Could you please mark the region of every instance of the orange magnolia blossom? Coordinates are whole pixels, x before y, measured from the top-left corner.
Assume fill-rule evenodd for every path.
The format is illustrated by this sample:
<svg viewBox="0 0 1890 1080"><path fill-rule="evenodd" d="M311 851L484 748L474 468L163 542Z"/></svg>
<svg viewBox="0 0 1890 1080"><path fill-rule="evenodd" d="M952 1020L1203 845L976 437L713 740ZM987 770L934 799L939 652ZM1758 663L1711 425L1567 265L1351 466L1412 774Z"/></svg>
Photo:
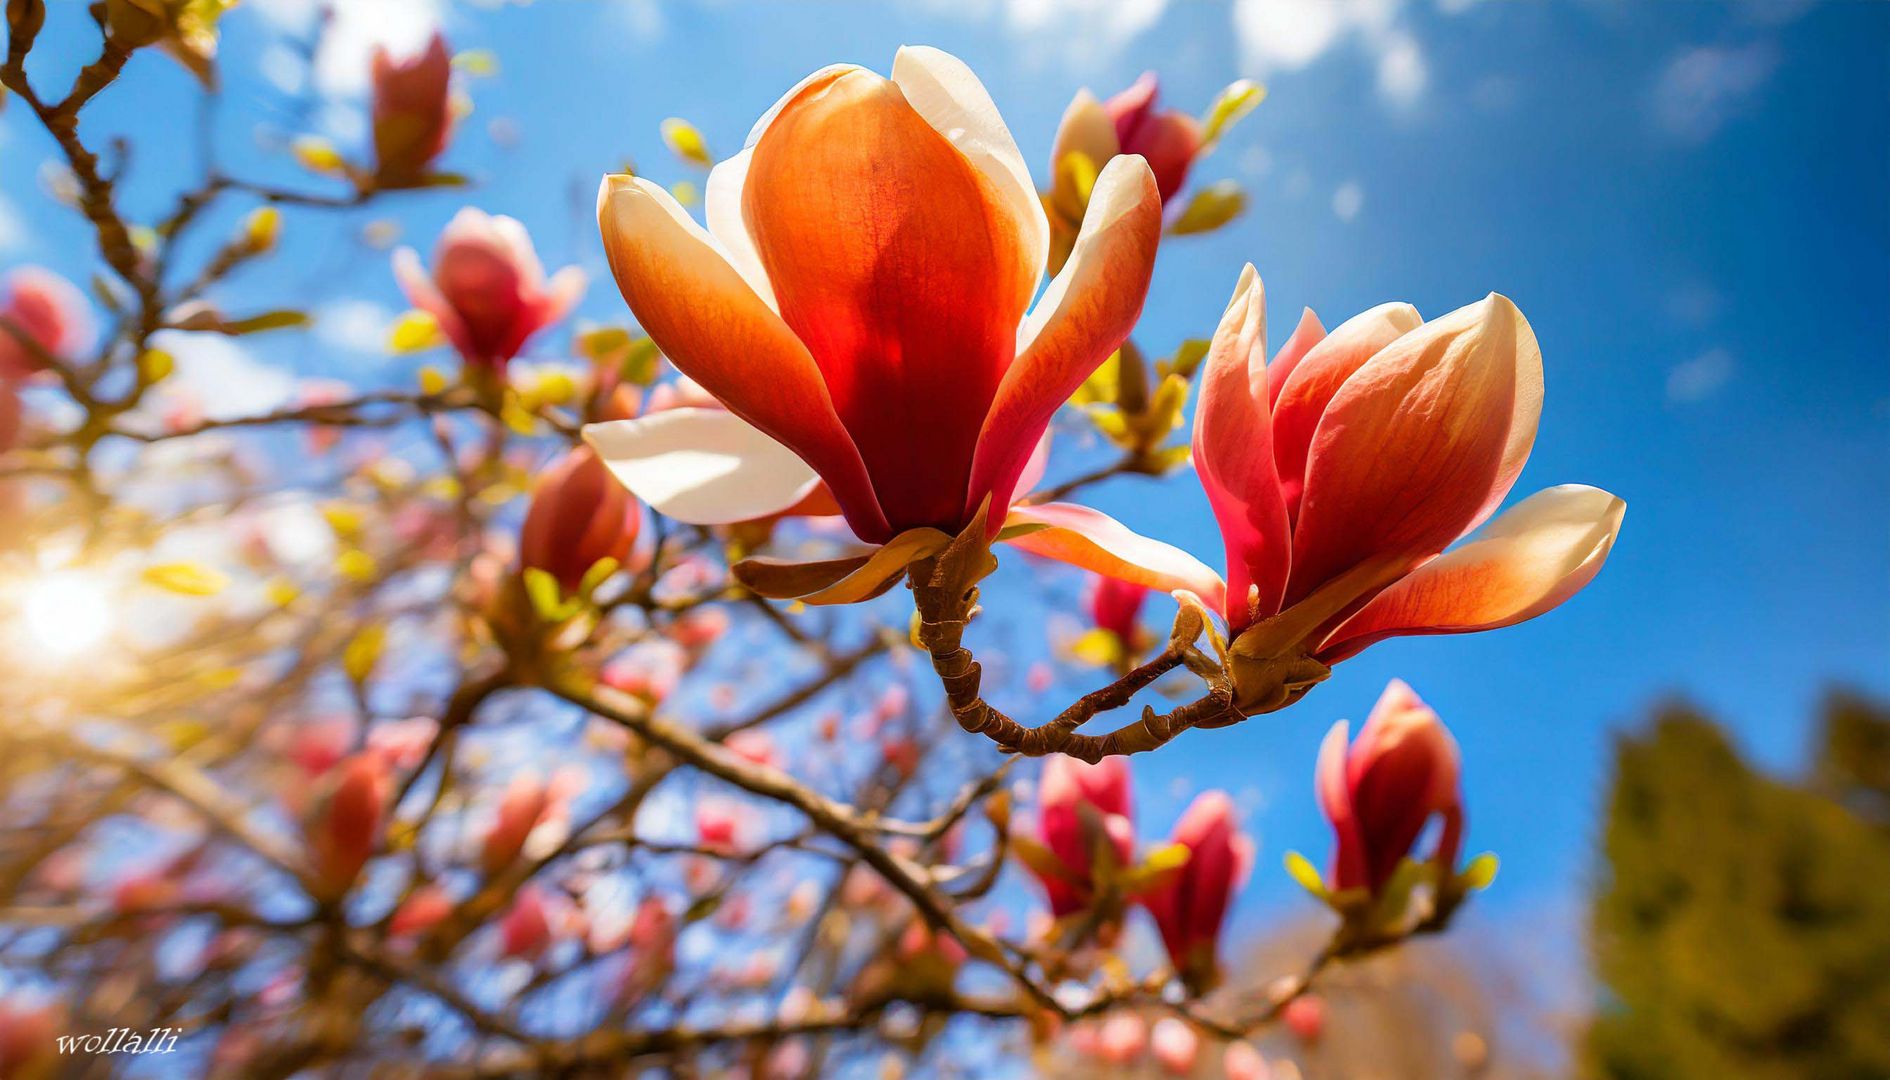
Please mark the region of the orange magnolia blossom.
<svg viewBox="0 0 1890 1080"><path fill-rule="evenodd" d="M1518 622L1557 606L1597 573L1621 525L1622 500L1595 488L1566 484L1527 498L1458 550L1443 551L1490 516L1512 487L1533 444L1542 398L1541 354L1526 319L1498 294L1426 324L1408 304L1381 305L1326 333L1310 311L1270 367L1266 361L1264 289L1249 265L1211 344L1195 419L1193 459L1224 534L1229 583L1180 550L1138 535L1102 513L1072 504L1012 505L1027 459L1054 410L1125 337L1140 312L1160 227L1160 199L1145 161L1114 156L1098 179L1072 256L1012 339L1045 258L1046 222L1014 143L974 74L937 49L904 48L889 80L853 66L833 66L810 76L763 117L740 154L716 167L708 183L706 232L658 186L629 176L605 179L598 212L613 271L633 311L676 365L727 406L590 426L585 433L620 478L657 511L704 524L779 514L825 485L856 534L879 549L818 564L762 563L761 591L835 604L877 595L913 561L936 554L984 508L994 538L1135 584L1195 594L1226 617L1238 706L1249 713L1281 708L1326 674L1328 666L1389 635L1477 631Z"/></svg>
<svg viewBox="0 0 1890 1080"><path fill-rule="evenodd" d="M1217 579L1196 559L1078 506L1011 507L1032 454L1055 411L1124 339L1140 314L1160 236L1161 200L1146 162L1132 154L1115 158L1098 179L1073 254L1026 317L1045 267L1050 230L1023 159L984 87L961 61L935 49L908 46L898 52L890 79L848 64L824 68L793 89L758 122L742 152L715 167L706 188L707 230L697 225L662 187L637 177L609 176L599 192L599 222L613 273L638 320L675 366L714 396L728 411L683 409L587 427L586 436L630 488L659 512L700 524L728 523L779 514L824 484L856 536L881 547L876 553L783 571L779 591L822 603L855 601L885 588L910 562L935 554L985 510L989 535L1030 533L1032 549L1155 587L1214 593Z"/></svg>
<svg viewBox="0 0 1890 1080"><path fill-rule="evenodd" d="M1445 554L1444 549L1487 519L1511 489L1533 445L1542 399L1542 360L1534 334L1515 304L1497 293L1426 324L1408 304L1381 305L1324 334L1310 310L1271 366L1266 363L1264 289L1248 265L1209 348L1193 435L1194 461L1223 533L1229 579L1225 603L1237 697L1244 712L1263 711L1290 702L1333 664L1388 636L1466 632L1510 625L1550 610L1592 580L1612 547L1625 510L1621 499L1593 487L1563 484L1527 498L1490 524L1480 537Z"/></svg>

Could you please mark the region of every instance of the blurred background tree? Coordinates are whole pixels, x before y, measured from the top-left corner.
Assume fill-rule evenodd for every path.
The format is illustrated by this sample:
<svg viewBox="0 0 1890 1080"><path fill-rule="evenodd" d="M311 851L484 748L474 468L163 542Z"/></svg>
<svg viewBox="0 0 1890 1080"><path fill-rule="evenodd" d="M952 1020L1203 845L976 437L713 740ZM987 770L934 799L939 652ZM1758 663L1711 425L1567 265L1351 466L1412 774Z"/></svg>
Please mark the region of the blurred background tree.
<svg viewBox="0 0 1890 1080"><path fill-rule="evenodd" d="M1593 908L1595 962L1602 998L1583 1049L1589 1075L1639 1080L1703 1077L1838 1078L1890 1076L1890 863L1890 709L1848 692L1835 692L1824 705L1811 767L1803 780L1770 778L1751 767L1712 720L1684 703L1659 708L1648 731L1619 740L1603 840L1603 860Z"/></svg>

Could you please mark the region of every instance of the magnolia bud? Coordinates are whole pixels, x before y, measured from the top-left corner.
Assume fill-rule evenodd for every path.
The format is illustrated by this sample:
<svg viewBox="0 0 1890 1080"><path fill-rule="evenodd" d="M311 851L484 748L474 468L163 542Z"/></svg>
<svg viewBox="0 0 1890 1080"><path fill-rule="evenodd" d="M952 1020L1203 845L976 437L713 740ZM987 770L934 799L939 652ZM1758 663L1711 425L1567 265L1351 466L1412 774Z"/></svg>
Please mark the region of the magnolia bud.
<svg viewBox="0 0 1890 1080"><path fill-rule="evenodd" d="M629 491L616 481L590 448L582 445L570 451L544 474L535 489L520 536L519 551L521 565L550 573L568 593L576 591L594 565L607 558L622 564L627 557L640 529L641 508Z"/></svg>
<svg viewBox="0 0 1890 1080"><path fill-rule="evenodd" d="M1332 872L1334 890L1363 889L1375 896L1382 890L1434 814L1442 815L1445 824L1433 857L1447 870L1454 869L1463 824L1457 745L1434 712L1402 681L1390 682L1355 741L1348 749L1345 722L1336 723L1320 749L1315 786L1321 807L1332 824L1337 839Z"/></svg>
<svg viewBox="0 0 1890 1080"><path fill-rule="evenodd" d="M449 92L451 60L443 37L436 32L421 53L394 61L383 47L376 47L370 64L373 92L372 123L376 162L375 183L382 187L410 187L422 181L428 165L445 149L454 121Z"/></svg>
<svg viewBox="0 0 1890 1080"><path fill-rule="evenodd" d="M1188 848L1188 860L1173 877L1141 899L1156 921L1173 967L1191 989L1200 994L1218 983L1217 945L1227 911L1250 869L1254 852L1252 840L1239 832L1232 800L1222 791L1207 791L1196 798L1178 822L1171 842Z"/></svg>
<svg viewBox="0 0 1890 1080"><path fill-rule="evenodd" d="M327 789L308 821L307 837L316 878L326 898L336 898L348 890L378 844L392 786L382 755L363 751L335 767Z"/></svg>

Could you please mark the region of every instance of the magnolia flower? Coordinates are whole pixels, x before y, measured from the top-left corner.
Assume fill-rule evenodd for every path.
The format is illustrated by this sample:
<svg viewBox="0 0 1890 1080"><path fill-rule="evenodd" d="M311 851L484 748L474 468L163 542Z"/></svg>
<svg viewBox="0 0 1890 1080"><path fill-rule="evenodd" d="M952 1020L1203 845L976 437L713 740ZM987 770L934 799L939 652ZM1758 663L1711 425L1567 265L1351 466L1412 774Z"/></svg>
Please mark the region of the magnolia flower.
<svg viewBox="0 0 1890 1080"><path fill-rule="evenodd" d="M1140 899L1156 922L1173 967L1191 989L1201 993L1219 981L1216 951L1226 912L1250 870L1255 850L1250 838L1239 832L1232 800L1222 791L1208 791L1195 798L1177 824L1171 843L1187 847L1190 857L1177 873Z"/></svg>
<svg viewBox="0 0 1890 1080"><path fill-rule="evenodd" d="M336 765L305 829L317 884L331 899L346 892L378 845L383 819L392 795L392 779L382 755L364 751Z"/></svg>
<svg viewBox="0 0 1890 1080"><path fill-rule="evenodd" d="M1173 1076L1191 1076L1194 1072L1199 1058L1200 1040L1198 1033L1186 1022L1177 1017L1162 1017L1153 1025L1150 1041L1152 1055L1166 1074Z"/></svg>
<svg viewBox="0 0 1890 1080"><path fill-rule="evenodd" d="M24 380L45 368L39 353L63 358L83 347L90 334L87 302L77 288L65 278L40 267L22 266L7 275L5 299L0 300L0 382Z"/></svg>
<svg viewBox="0 0 1890 1080"><path fill-rule="evenodd" d="M897 54L890 79L848 64L823 68L789 92L756 125L743 152L715 167L706 187L708 230L698 227L660 185L632 176L607 176L598 195L599 222L613 274L638 321L671 361L727 409L677 409L586 429L586 436L632 491L662 513L698 524L727 524L784 512L824 484L857 537L883 547L866 580L824 601L857 600L894 579L909 562L935 553L985 511L987 533L997 535L1040 437L1056 409L1123 340L1140 313L1160 235L1160 196L1146 163L1131 154L1117 158L1099 176L1073 255L1025 318L1045 266L1050 230L1021 155L983 86L961 61L935 49L909 46ZM1075 551L1086 528L1108 534L1092 551L1127 532L1098 514L1039 507L1009 515L1009 525L1054 533L1037 544ZM803 590L810 594L866 568L864 558Z"/></svg>
<svg viewBox="0 0 1890 1080"><path fill-rule="evenodd" d="M499 923L499 954L506 958L536 959L552 941L554 933L552 912L545 893L535 884L527 884L518 891L513 903Z"/></svg>
<svg viewBox="0 0 1890 1080"><path fill-rule="evenodd" d="M564 317L582 295L586 282L582 269L567 266L547 280L524 226L512 217L487 214L471 207L460 210L441 233L430 278L413 248L401 248L392 259L395 275L411 303L434 317L446 338L470 365L501 369L539 329Z"/></svg>
<svg viewBox="0 0 1890 1080"><path fill-rule="evenodd" d="M1096 863L1105 853L1113 857L1118 870L1130 866L1134 847L1129 766L1125 757L1107 757L1093 765L1058 753L1047 758L1039 781L1038 840L1059 865L1061 872L1039 873L1053 915L1059 919L1088 908L1096 897Z"/></svg>
<svg viewBox="0 0 1890 1080"><path fill-rule="evenodd" d="M481 843L479 864L488 877L498 874L517 859L534 830L565 813L565 785L555 781L549 784L535 772L525 772L517 775L509 782L496 814Z"/></svg>
<svg viewBox="0 0 1890 1080"><path fill-rule="evenodd" d="M371 61L373 138L376 157L375 181L382 188L412 186L423 180L428 166L445 148L454 122L449 96L450 56L444 39L437 31L422 52L395 61L382 46L375 47Z"/></svg>
<svg viewBox="0 0 1890 1080"><path fill-rule="evenodd" d="M1264 288L1248 265L1206 357L1193 438L1195 464L1222 531L1229 572L1223 610L1233 642L1231 663L1238 705L1248 715L1279 708L1325 677L1331 665L1388 636L1469 632L1519 623L1555 607L1595 577L1616 538L1624 502L1597 488L1568 484L1532 495L1492 522L1481 536L1446 554L1444 548L1486 520L1510 491L1533 445L1542 399L1542 361L1533 331L1514 304L1497 294L1425 324L1408 304L1383 304L1325 334L1309 311L1270 367L1265 360Z"/></svg>
<svg viewBox="0 0 1890 1080"><path fill-rule="evenodd" d="M1316 791L1322 810L1332 824L1337 840L1330 883L1336 892L1360 888L1375 896L1384 887L1434 814L1441 816L1444 825L1432 857L1446 872L1454 869L1464 822L1459 783L1459 757L1456 743L1434 712L1404 682L1392 679L1356 739L1348 749L1346 722L1335 723L1321 746L1316 769Z"/></svg>
<svg viewBox="0 0 1890 1080"><path fill-rule="evenodd" d="M1249 1041L1242 1040L1228 1043L1222 1055L1222 1068L1225 1080L1270 1080L1271 1070L1264 1057Z"/></svg>
<svg viewBox="0 0 1890 1080"><path fill-rule="evenodd" d="M1097 1056L1111 1064L1121 1066L1128 1064L1141 1056L1146 1049L1148 1036L1146 1023L1140 1015L1126 1011L1118 1011L1111 1014L1102 1024L1096 1038L1095 1049Z"/></svg>
<svg viewBox="0 0 1890 1080"><path fill-rule="evenodd" d="M1087 89L1078 92L1059 124L1053 151L1053 173L1057 186L1052 192L1062 193L1069 170L1068 155L1081 152L1095 170L1119 154L1132 154L1144 157L1155 175L1162 200L1170 199L1183 185L1191 166L1203 149L1203 128L1193 116L1179 110L1158 110L1159 81L1154 72L1147 72L1128 88L1101 103Z"/></svg>
<svg viewBox="0 0 1890 1080"><path fill-rule="evenodd" d="M1098 575L1094 578L1089 595L1090 614L1095 627L1114 635L1123 653L1131 655L1141 651L1147 636L1139 624L1140 613L1149 591L1147 587L1111 577Z"/></svg>
<svg viewBox="0 0 1890 1080"><path fill-rule="evenodd" d="M418 888L404 900L391 916L387 929L389 936L395 938L411 938L427 932L453 912L453 902L444 889L433 883Z"/></svg>
<svg viewBox="0 0 1890 1080"><path fill-rule="evenodd" d="M1322 998L1311 994L1303 994L1289 1001L1283 1010L1282 1019L1286 1026L1299 1041L1309 1044L1318 1042L1323 1035L1326 1023L1326 1007Z"/></svg>
<svg viewBox="0 0 1890 1080"><path fill-rule="evenodd" d="M639 532L642 511L632 494L611 479L609 472L588 447L576 447L561 458L538 479L519 538L520 565L550 573L567 592L576 590L595 564L607 558L620 564L627 558Z"/></svg>

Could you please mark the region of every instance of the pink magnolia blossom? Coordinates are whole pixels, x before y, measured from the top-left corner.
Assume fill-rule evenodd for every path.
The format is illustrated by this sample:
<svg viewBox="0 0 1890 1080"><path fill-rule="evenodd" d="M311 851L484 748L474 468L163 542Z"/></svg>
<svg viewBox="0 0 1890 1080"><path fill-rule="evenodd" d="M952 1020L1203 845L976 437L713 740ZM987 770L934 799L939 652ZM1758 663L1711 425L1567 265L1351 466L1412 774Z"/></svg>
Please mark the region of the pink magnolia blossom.
<svg viewBox="0 0 1890 1080"><path fill-rule="evenodd" d="M1224 791L1209 791L1199 795L1182 815L1171 841L1190 850L1186 864L1168 881L1140 899L1156 922L1173 967L1189 986L1198 992L1211 988L1218 980L1217 946L1228 909L1251 867L1254 851L1251 839L1239 832L1233 802Z"/></svg>
<svg viewBox="0 0 1890 1080"><path fill-rule="evenodd" d="M445 890L438 885L430 884L421 887L410 894L393 913L388 924L388 935L394 938L413 938L425 933L444 920L453 910L453 902Z"/></svg>
<svg viewBox="0 0 1890 1080"><path fill-rule="evenodd" d="M307 839L317 883L329 899L346 893L379 843L384 818L392 792L392 778L382 755L362 751L336 766L326 780L326 787L306 825Z"/></svg>
<svg viewBox="0 0 1890 1080"><path fill-rule="evenodd" d="M1513 303L1497 294L1425 324L1408 304L1383 304L1325 334L1309 311L1270 366L1266 361L1264 289L1249 265L1212 341L1204 366L1193 437L1194 463L1221 527L1229 571L1223 611L1234 640L1233 672L1239 707L1249 714L1280 708L1325 676L1329 666L1390 635L1469 632L1509 625L1541 614L1567 599L1597 574L1618 533L1625 504L1603 490L1573 484L1550 488L1522 502L1490 524L1481 536L1445 554L1444 548L1488 519L1513 486L1534 441L1542 399L1542 363L1535 335Z"/></svg>
<svg viewBox="0 0 1890 1080"><path fill-rule="evenodd" d="M1146 637L1139 624L1140 613L1149 591L1146 586L1131 583L1112 577L1098 575L1093 580L1089 595L1089 610L1095 626L1114 634L1126 652L1138 651L1136 643Z"/></svg>
<svg viewBox="0 0 1890 1080"><path fill-rule="evenodd" d="M372 103L372 128L376 160L375 181L381 188L412 186L424 180L428 166L446 147L454 121L449 92L451 58L442 35L435 33L425 48L411 56L395 60L383 47L376 46L371 61Z"/></svg>
<svg viewBox="0 0 1890 1080"><path fill-rule="evenodd" d="M1150 1041L1152 1055L1164 1071L1171 1076L1187 1076L1192 1074L1199 1058L1200 1036L1187 1022L1171 1016L1161 1018L1153 1025Z"/></svg>
<svg viewBox="0 0 1890 1080"><path fill-rule="evenodd" d="M1346 722L1336 723L1322 744L1318 759L1316 790L1321 807L1334 829L1336 840L1331 885L1336 890L1363 888L1375 896L1384 886L1434 814L1442 817L1443 827L1432 857L1447 871L1454 869L1465 821L1459 783L1459 753L1454 739L1433 711L1403 682L1392 679L1354 742L1348 747Z"/></svg>
<svg viewBox="0 0 1890 1080"><path fill-rule="evenodd" d="M1039 783L1038 840L1061 865L1064 874L1044 873L1039 875L1053 915L1061 918L1086 909L1095 900L1095 863L1100 852L1110 852L1119 868L1130 865L1134 847L1129 766L1126 757L1108 757L1093 765L1058 753L1047 757Z"/></svg>
<svg viewBox="0 0 1890 1080"><path fill-rule="evenodd" d="M521 565L550 573L567 592L576 590L594 564L606 558L623 564L635 542L641 523L641 509L633 496L613 479L591 449L581 446L569 451L539 477L520 536L519 551Z"/></svg>
<svg viewBox="0 0 1890 1080"><path fill-rule="evenodd" d="M1098 1032L1095 1047L1097 1056L1109 1064L1120 1066L1127 1065L1139 1058L1147 1048L1148 1038L1147 1024L1142 1017L1132 1012L1118 1011L1109 1016L1102 1024Z"/></svg>
<svg viewBox="0 0 1890 1080"><path fill-rule="evenodd" d="M498 874L519 857L532 833L542 825L565 814L569 784L558 778L548 782L535 772L524 772L513 777L500 801L496 814L481 843L480 864L487 876Z"/></svg>
<svg viewBox="0 0 1890 1080"><path fill-rule="evenodd" d="M1292 999L1283 1010L1282 1019L1289 1031L1302 1043L1317 1043L1324 1033L1327 1012L1324 1000L1315 995L1305 994Z"/></svg>
<svg viewBox="0 0 1890 1080"><path fill-rule="evenodd" d="M535 884L528 884L519 890L511 906L499 924L499 950L501 956L508 958L536 959L552 941L554 936L553 915L544 891Z"/></svg>
<svg viewBox="0 0 1890 1080"><path fill-rule="evenodd" d="M19 339L15 330L37 345L40 350L55 357L67 357L84 346L91 333L87 302L76 286L56 273L36 266L21 266L7 274L5 295L0 302L0 382L26 380L45 366L33 349Z"/></svg>
<svg viewBox="0 0 1890 1080"><path fill-rule="evenodd" d="M461 210L443 230L436 248L431 277L412 248L401 248L393 258L394 273L410 302L436 319L444 335L470 366L491 369L502 369L538 330L565 317L585 290L585 275L581 269L567 266L547 280L524 226L514 218L487 214L471 207Z"/></svg>
<svg viewBox="0 0 1890 1080"><path fill-rule="evenodd" d="M1271 1080L1271 1070L1263 1055L1250 1042L1241 1040L1228 1043L1222 1055L1222 1069L1226 1080Z"/></svg>
<svg viewBox="0 0 1890 1080"><path fill-rule="evenodd" d="M20 997L0 1001L0 1078L54 1076L63 1068L56 1065L58 1059L57 1036L66 1032L65 1010L58 1005L36 1002Z"/></svg>
<svg viewBox="0 0 1890 1080"><path fill-rule="evenodd" d="M1100 103L1087 89L1078 92L1060 121L1053 148L1053 202L1061 202L1068 186L1069 155L1080 152L1094 169L1100 169L1119 153L1144 156L1156 179L1161 198L1166 201L1182 188L1192 164L1203 149L1203 131L1198 121L1186 112L1158 109L1159 79L1150 71L1125 90Z"/></svg>

